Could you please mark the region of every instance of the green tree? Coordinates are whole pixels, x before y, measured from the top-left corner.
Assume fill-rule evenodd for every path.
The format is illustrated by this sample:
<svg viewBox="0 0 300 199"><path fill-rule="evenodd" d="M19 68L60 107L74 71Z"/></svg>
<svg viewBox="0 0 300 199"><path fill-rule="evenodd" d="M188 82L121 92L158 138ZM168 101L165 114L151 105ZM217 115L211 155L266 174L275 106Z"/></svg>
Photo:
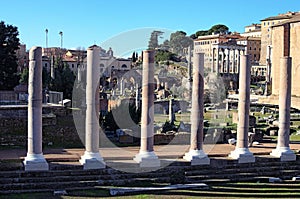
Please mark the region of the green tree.
<svg viewBox="0 0 300 199"><path fill-rule="evenodd" d="M29 74L29 70L30 69L26 68L22 71L19 82L21 83L28 84Z"/></svg>
<svg viewBox="0 0 300 199"><path fill-rule="evenodd" d="M155 54L155 61L158 62L162 61L175 60L175 56L177 56L173 53L165 50L157 50Z"/></svg>
<svg viewBox="0 0 300 199"><path fill-rule="evenodd" d="M210 35L214 33L217 34L221 33L226 34L228 33L229 29L226 25L220 24L219 24L212 26L208 31L208 35Z"/></svg>
<svg viewBox="0 0 300 199"><path fill-rule="evenodd" d="M18 65L17 63L16 50L18 50L19 46L19 39L18 37L19 33L17 27L10 25L6 25L2 20L0 23L0 90L12 90L19 82L19 76L17 72Z"/></svg>
<svg viewBox="0 0 300 199"><path fill-rule="evenodd" d="M137 61L135 52L133 52L132 55L132 62L135 63Z"/></svg>
<svg viewBox="0 0 300 199"><path fill-rule="evenodd" d="M201 31L197 31L195 34L196 37L208 35L208 31L206 30L199 30Z"/></svg>
<svg viewBox="0 0 300 199"><path fill-rule="evenodd" d="M56 65L55 68L56 68L55 73L55 79L51 79L50 82L49 89L52 90L56 91L63 92L65 98L71 99L72 97L72 93L75 80L75 76L67 63L60 62L59 60L55 63L59 65Z"/></svg>
<svg viewBox="0 0 300 199"><path fill-rule="evenodd" d="M190 36L193 39L195 39L199 37L199 36L203 36L210 35L214 33L214 34L218 34L220 33L225 34L229 33L229 29L226 25L220 24L218 24L213 26L208 30L200 30Z"/></svg>
<svg viewBox="0 0 300 199"><path fill-rule="evenodd" d="M182 55L183 51L183 49L188 47L189 46L193 44L193 40L189 37L187 37L185 32L183 31L176 31L175 33L171 33L170 38L169 44L171 49L172 49L172 52L179 55Z"/></svg>
<svg viewBox="0 0 300 199"><path fill-rule="evenodd" d="M43 67L42 74L42 82L43 88L46 88L48 85L50 81L50 78L46 68ZM28 84L29 74L29 69L27 68L25 68L22 72L20 76L20 78L19 82L21 83Z"/></svg>
<svg viewBox="0 0 300 199"><path fill-rule="evenodd" d="M107 128L114 131L120 128L130 128L140 123L141 119L141 110L139 107L137 110L135 104L123 101L122 101L119 106L115 107L109 111L107 115L102 118L100 118L102 124L105 129Z"/></svg>
<svg viewBox="0 0 300 199"><path fill-rule="evenodd" d="M150 38L148 45L148 49L154 49L159 47L158 41L158 37L164 33L165 32L155 30L155 31L152 32Z"/></svg>

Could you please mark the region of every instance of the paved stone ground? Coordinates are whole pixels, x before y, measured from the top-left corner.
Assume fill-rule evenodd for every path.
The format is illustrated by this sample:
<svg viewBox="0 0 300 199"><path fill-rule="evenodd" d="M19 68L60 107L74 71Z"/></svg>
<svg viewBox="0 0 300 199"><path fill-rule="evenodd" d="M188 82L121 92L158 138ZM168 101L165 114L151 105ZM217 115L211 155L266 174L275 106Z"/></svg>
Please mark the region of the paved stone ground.
<svg viewBox="0 0 300 199"><path fill-rule="evenodd" d="M124 147L120 148L117 147L113 148L101 148L100 153L104 160L115 161L128 160L132 160L134 156L138 153L140 147ZM44 152L45 158L57 161L62 160L79 160L81 156L84 152L84 149L45 149ZM184 153L188 151L189 147L188 145L160 145L158 146L154 146L155 153L162 159L181 159ZM210 157L223 158L227 157L230 152L234 150L235 146L227 144L217 144L213 145L204 145L204 150ZM7 159L23 159L26 155L26 149L11 149L9 150L0 150L0 160ZM261 143L263 144L253 146L249 148L251 152L255 155L268 155L276 147L276 143ZM290 148L293 150L298 151L300 150L300 143L298 144L290 144Z"/></svg>

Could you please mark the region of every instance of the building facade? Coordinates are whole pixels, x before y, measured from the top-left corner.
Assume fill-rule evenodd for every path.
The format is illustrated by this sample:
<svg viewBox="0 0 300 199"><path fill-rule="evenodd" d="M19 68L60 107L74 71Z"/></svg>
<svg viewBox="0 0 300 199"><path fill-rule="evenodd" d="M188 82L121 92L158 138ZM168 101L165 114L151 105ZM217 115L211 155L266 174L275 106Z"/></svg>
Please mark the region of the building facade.
<svg viewBox="0 0 300 199"><path fill-rule="evenodd" d="M240 34L242 35L240 36L247 37L256 37L260 38L261 36L261 24L252 24L245 27L245 32Z"/></svg>
<svg viewBox="0 0 300 199"><path fill-rule="evenodd" d="M292 88L291 93L292 91L292 96L296 97L300 97L300 86L299 82L300 76L300 58L299 54L300 50L300 14L294 14L291 18L280 23L275 24L271 27L272 35L272 54L271 58L272 66L271 74L272 82L272 95L279 95L279 90L280 68L280 58L286 56L292 57Z"/></svg>
<svg viewBox="0 0 300 199"><path fill-rule="evenodd" d="M242 37L244 38L237 39L237 44L246 46L245 53L249 56L251 64L252 65L259 65L260 56L261 46L261 38L259 37Z"/></svg>
<svg viewBox="0 0 300 199"><path fill-rule="evenodd" d="M221 73L238 73L239 59L239 55L245 53L245 45L240 45L236 41L242 37L238 34L230 34L232 35L224 34L217 34L215 35L201 36L197 38L194 42L194 51L197 53L204 53L204 67L212 72Z"/></svg>
<svg viewBox="0 0 300 199"><path fill-rule="evenodd" d="M267 59L268 55L269 47L272 46L272 34L273 34L272 30L272 26L274 26L281 23L286 21L294 17L294 16L299 14L299 12L288 12L284 14L279 14L279 15L266 18L261 20L261 47L260 64L263 65L267 64Z"/></svg>

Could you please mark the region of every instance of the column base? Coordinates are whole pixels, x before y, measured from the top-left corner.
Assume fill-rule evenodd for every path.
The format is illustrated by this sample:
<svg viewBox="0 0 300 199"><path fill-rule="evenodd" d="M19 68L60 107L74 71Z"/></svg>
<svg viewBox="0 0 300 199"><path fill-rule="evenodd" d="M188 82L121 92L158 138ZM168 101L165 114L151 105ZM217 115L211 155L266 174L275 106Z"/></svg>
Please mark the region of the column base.
<svg viewBox="0 0 300 199"><path fill-rule="evenodd" d="M26 171L47 171L49 170L49 166L43 155L44 154L28 154L27 152L27 155L24 160L23 162L25 170Z"/></svg>
<svg viewBox="0 0 300 199"><path fill-rule="evenodd" d="M83 166L84 171L85 170L92 169L102 169L106 167L105 163L103 159L100 155L98 151L98 153L84 151L86 152L84 154L79 161Z"/></svg>
<svg viewBox="0 0 300 199"><path fill-rule="evenodd" d="M133 160L140 164L140 167L160 167L160 161L157 156L153 151L149 152L150 151L140 151L139 154L137 154Z"/></svg>
<svg viewBox="0 0 300 199"><path fill-rule="evenodd" d="M208 154L205 154L203 150L190 150L187 154L186 152L183 158L184 159L191 162L191 165L208 165L210 164L210 160L207 155Z"/></svg>
<svg viewBox="0 0 300 199"><path fill-rule="evenodd" d="M250 163L255 162L255 156L254 158L253 153L250 152L248 148L237 148L229 154L229 156L230 158L238 160L238 163Z"/></svg>
<svg viewBox="0 0 300 199"><path fill-rule="evenodd" d="M276 147L276 149L272 150L273 151L269 154L272 156L280 158L280 161L294 161L296 160L296 156L294 152L288 147Z"/></svg>

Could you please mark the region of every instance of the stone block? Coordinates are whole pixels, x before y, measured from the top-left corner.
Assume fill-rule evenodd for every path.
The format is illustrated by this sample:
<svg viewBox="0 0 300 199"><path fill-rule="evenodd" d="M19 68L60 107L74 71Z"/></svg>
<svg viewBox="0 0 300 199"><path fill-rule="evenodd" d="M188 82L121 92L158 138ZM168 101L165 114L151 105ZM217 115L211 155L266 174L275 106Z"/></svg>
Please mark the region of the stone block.
<svg viewBox="0 0 300 199"><path fill-rule="evenodd" d="M272 177L270 178L269 179L270 184L271 183L282 182L282 180L280 178Z"/></svg>
<svg viewBox="0 0 300 199"><path fill-rule="evenodd" d="M294 177L293 176L292 181L300 181L300 177Z"/></svg>

